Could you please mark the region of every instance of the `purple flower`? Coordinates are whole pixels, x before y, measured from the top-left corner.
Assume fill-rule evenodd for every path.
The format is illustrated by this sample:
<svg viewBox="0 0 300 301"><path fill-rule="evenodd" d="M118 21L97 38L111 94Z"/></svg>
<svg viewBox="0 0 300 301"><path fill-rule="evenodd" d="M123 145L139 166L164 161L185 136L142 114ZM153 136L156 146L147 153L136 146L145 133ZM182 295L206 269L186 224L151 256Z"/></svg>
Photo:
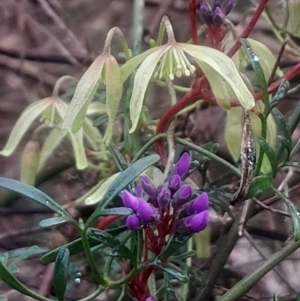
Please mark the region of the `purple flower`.
<svg viewBox="0 0 300 301"><path fill-rule="evenodd" d="M176 209L180 207L182 205L190 201L193 195L193 190L191 185L187 184L185 184L174 194L172 202L172 206Z"/></svg>
<svg viewBox="0 0 300 301"><path fill-rule="evenodd" d="M162 208L166 208L168 205L171 199L171 193L168 187L164 186L162 186L157 196L157 201L160 207Z"/></svg>
<svg viewBox="0 0 300 301"><path fill-rule="evenodd" d="M180 187L181 183L181 177L177 174L176 174L170 179L169 183L169 187L172 192L173 192L177 191Z"/></svg>
<svg viewBox="0 0 300 301"><path fill-rule="evenodd" d="M224 14L224 15L228 15L234 7L236 3L236 0L226 0L228 1L224 1L222 6L222 10Z"/></svg>
<svg viewBox="0 0 300 301"><path fill-rule="evenodd" d="M129 229L133 231L139 230L141 227L141 221L139 217L135 215L129 215L126 220L126 225L128 228Z"/></svg>
<svg viewBox="0 0 300 301"><path fill-rule="evenodd" d="M217 27L221 27L224 21L225 16L220 7L217 7L212 14L212 22L214 26L214 27L219 28Z"/></svg>
<svg viewBox="0 0 300 301"><path fill-rule="evenodd" d="M207 25L211 25L212 23L212 13L210 8L206 2L202 2L199 7L199 11L200 15L203 20Z"/></svg>
<svg viewBox="0 0 300 301"><path fill-rule="evenodd" d="M138 216L142 221L147 223L150 222L155 221L153 220L157 219L158 214L156 209L150 204L143 200L140 200L138 204L137 214Z"/></svg>
<svg viewBox="0 0 300 301"><path fill-rule="evenodd" d="M194 200L193 200L187 205L186 210L185 210L187 214L191 214L190 215L199 213L203 211L208 210L209 204L209 198L207 194L205 192L200 195Z"/></svg>
<svg viewBox="0 0 300 301"><path fill-rule="evenodd" d="M176 171L179 176L182 177L186 174L189 168L190 164L190 156L186 151L179 159L176 165Z"/></svg>
<svg viewBox="0 0 300 301"><path fill-rule="evenodd" d="M141 185L143 189L148 195L151 199L155 199L157 197L158 191L158 190L153 181L146 175L143 175L141 179Z"/></svg>
<svg viewBox="0 0 300 301"><path fill-rule="evenodd" d="M193 216L183 218L179 220L176 226L176 231L179 233L187 235L190 234L199 232L205 229L208 224L209 220L209 214L207 210L206 210L197 214L191 215Z"/></svg>
<svg viewBox="0 0 300 301"><path fill-rule="evenodd" d="M131 209L135 211L137 211L138 207L139 199L131 194L129 191L125 190L124 191L122 197L124 207L126 207Z"/></svg>
<svg viewBox="0 0 300 301"><path fill-rule="evenodd" d="M147 300L144 301L156 301L156 299L155 299L151 296L145 299Z"/></svg>

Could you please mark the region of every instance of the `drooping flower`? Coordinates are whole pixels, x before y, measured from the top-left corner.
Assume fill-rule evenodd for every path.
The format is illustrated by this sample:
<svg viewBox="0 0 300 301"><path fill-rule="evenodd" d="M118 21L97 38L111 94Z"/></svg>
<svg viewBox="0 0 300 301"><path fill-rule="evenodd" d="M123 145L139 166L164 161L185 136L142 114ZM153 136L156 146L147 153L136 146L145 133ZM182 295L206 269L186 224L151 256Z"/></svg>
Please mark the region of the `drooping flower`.
<svg viewBox="0 0 300 301"><path fill-rule="evenodd" d="M191 185L187 184L184 184L174 195L172 201L172 207L176 209L183 205L189 201L190 201L193 195L193 190Z"/></svg>
<svg viewBox="0 0 300 301"><path fill-rule="evenodd" d="M208 210L209 204L209 199L207 193L206 194L205 192L200 195L194 200L193 200L187 205L186 210L185 210L187 214L191 214L190 215L199 213L203 211Z"/></svg>
<svg viewBox="0 0 300 301"><path fill-rule="evenodd" d="M145 201L141 199L138 204L137 214L140 219L144 222L146 222L146 223L154 221L158 217L158 213L156 209L152 205Z"/></svg>
<svg viewBox="0 0 300 301"><path fill-rule="evenodd" d="M131 209L136 212L138 208L139 199L131 194L129 191L125 190L124 190L122 198L124 207L130 208Z"/></svg>
<svg viewBox="0 0 300 301"><path fill-rule="evenodd" d="M157 197L158 191L157 187L156 186L152 180L146 175L143 175L141 179L141 185L143 189L148 195L150 198L155 199Z"/></svg>
<svg viewBox="0 0 300 301"><path fill-rule="evenodd" d="M164 17L162 23L164 23L168 36L168 43L160 46L154 47L143 53L132 58L121 67L122 73L122 81L126 80L135 68L139 67L135 75L132 95L130 101L130 115L132 126L129 131L131 133L136 130L140 117L145 95L149 82L153 76L163 79L172 80L176 77L188 76L194 73L196 69L194 64L198 65L203 72L207 79L218 104L225 110L230 109L230 99L238 99L243 107L250 109L254 106L255 102L252 94L238 72L232 60L223 53L215 49L209 47L176 42L171 24L167 17Z"/></svg>
<svg viewBox="0 0 300 301"><path fill-rule="evenodd" d="M179 189L181 185L181 177L177 174L173 175L169 181L169 187L170 189L173 193Z"/></svg>
<svg viewBox="0 0 300 301"><path fill-rule="evenodd" d="M176 166L176 171L179 176L182 177L185 175L189 168L190 164L190 156L186 151L180 158L177 163Z"/></svg>

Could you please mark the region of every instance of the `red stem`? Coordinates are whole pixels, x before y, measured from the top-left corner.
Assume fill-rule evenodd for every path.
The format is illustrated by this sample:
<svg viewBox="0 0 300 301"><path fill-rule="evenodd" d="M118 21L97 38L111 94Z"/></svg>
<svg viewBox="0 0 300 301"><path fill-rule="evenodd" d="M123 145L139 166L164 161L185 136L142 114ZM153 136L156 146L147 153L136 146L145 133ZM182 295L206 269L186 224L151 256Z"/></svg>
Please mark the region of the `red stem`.
<svg viewBox="0 0 300 301"><path fill-rule="evenodd" d="M98 229L103 230L105 229L116 220L121 217L117 215L110 215L112 216L107 216L100 220L100 221L97 226Z"/></svg>
<svg viewBox="0 0 300 301"><path fill-rule="evenodd" d="M261 0L257 8L248 25L244 30L240 37L240 38L244 38L243 39L248 37L252 31L258 20L265 8L269 0ZM234 55L241 45L239 40L238 40L229 51L227 54L230 58L231 57Z"/></svg>
<svg viewBox="0 0 300 301"><path fill-rule="evenodd" d="M191 33L193 44L197 45L198 43L197 27L196 24L196 0L189 0L189 14L191 26Z"/></svg>

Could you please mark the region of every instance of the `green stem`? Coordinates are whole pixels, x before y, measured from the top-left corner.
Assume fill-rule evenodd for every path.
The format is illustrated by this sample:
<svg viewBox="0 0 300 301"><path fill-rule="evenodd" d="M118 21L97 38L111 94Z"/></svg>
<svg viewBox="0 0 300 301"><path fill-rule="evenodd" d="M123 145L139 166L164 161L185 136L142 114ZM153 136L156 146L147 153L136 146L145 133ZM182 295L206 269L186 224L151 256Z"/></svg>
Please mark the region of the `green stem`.
<svg viewBox="0 0 300 301"><path fill-rule="evenodd" d="M108 286L108 284L105 280L99 273L97 269L95 261L91 251L90 246L88 240L86 230L87 232L87 228L83 228L85 229L81 229L81 233L82 243L86 257L87 257L87 261L91 269L92 273L94 277L100 285L104 286Z"/></svg>
<svg viewBox="0 0 300 301"><path fill-rule="evenodd" d="M227 161L220 157L216 155L201 147L197 146L196 145L181 138L176 137L175 140L179 143L208 157L222 164L227 167L237 175L240 176L241 174L240 170Z"/></svg>
<svg viewBox="0 0 300 301"><path fill-rule="evenodd" d="M99 286L93 293L88 296L78 300L76 301L88 301L93 300L105 290L105 288L101 286Z"/></svg>
<svg viewBox="0 0 300 301"><path fill-rule="evenodd" d="M143 36L143 17L145 4L145 0L134 0L133 15L133 28L132 32L133 38L133 54L136 55L140 53L141 51L141 44Z"/></svg>
<svg viewBox="0 0 300 301"><path fill-rule="evenodd" d="M168 158L163 178L165 179L167 176L169 172L172 167L175 157L175 147L174 142L175 124L175 120L173 119L170 123L167 132L168 153ZM168 91L170 96L171 102L171 106L175 105L177 101L176 97L176 93L173 85L171 81L169 80L167 81Z"/></svg>
<svg viewBox="0 0 300 301"><path fill-rule="evenodd" d="M188 279L188 281L185 283L184 284L182 292L182 298L183 300L187 300L188 295L189 291L189 287L190 283L189 281L191 279ZM188 240L187 247L187 251L192 251L193 249L193 238L191 238ZM191 267L192 261L192 257L188 257L186 260L186 264L190 269Z"/></svg>
<svg viewBox="0 0 300 301"><path fill-rule="evenodd" d="M271 270L278 264L294 252L300 247L300 240L296 242L291 242L280 251L274 254L270 257L263 263L258 266L250 273L246 276L240 281L232 288L219 299L219 301L231 301L236 300L249 290L253 285Z"/></svg>
<svg viewBox="0 0 300 301"><path fill-rule="evenodd" d="M157 141L161 139L166 137L166 134L164 133L157 135L150 139L138 152L133 159L132 162L133 163L142 157L143 154Z"/></svg>

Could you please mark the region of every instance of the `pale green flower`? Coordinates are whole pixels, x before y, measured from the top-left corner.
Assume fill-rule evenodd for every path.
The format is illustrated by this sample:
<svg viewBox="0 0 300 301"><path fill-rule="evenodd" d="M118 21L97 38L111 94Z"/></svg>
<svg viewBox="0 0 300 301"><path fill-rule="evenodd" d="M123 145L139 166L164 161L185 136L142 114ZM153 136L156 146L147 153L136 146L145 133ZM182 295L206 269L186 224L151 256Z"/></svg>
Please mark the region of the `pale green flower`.
<svg viewBox="0 0 300 301"><path fill-rule="evenodd" d="M210 85L217 102L223 109L228 110L230 107L230 100L237 99L245 109L250 109L254 107L255 101L252 94L247 87L240 75L233 61L223 53L217 50L205 46L201 46L176 42L171 27L166 18L162 21L166 22L166 28L168 35L168 43L161 46L155 47L133 58L121 67L122 71L122 80L124 81L133 71L139 65L140 65L135 75L133 90L130 102L130 116L132 123L130 133L134 132L138 123L147 87L150 81L153 76L162 79L172 80L176 77L187 76L193 74L196 69L194 64L198 65L205 75Z"/></svg>

